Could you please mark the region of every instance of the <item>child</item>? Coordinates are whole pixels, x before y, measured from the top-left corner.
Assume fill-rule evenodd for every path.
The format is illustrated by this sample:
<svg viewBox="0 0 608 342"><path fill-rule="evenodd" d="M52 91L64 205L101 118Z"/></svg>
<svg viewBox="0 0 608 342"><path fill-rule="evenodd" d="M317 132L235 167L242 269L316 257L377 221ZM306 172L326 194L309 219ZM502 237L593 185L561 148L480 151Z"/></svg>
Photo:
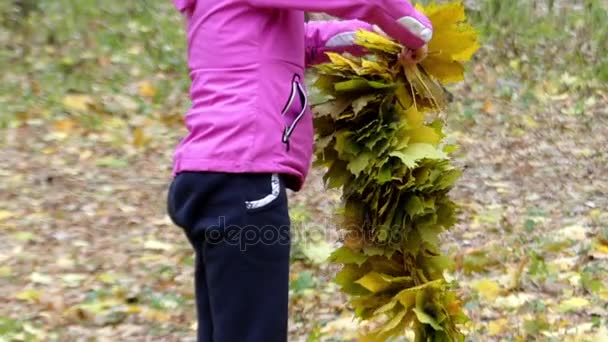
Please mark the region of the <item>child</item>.
<svg viewBox="0 0 608 342"><path fill-rule="evenodd" d="M325 61L327 51L363 54L361 50L353 45L355 30L372 28L371 23L419 54L408 52L403 57L413 63L424 55L423 47L432 37L430 21L405 0L174 0L175 6L187 17L188 45L192 106L184 121L190 133L177 146L174 162L174 179L169 190L168 211L173 221L184 230L196 253L195 282L198 319L198 342L287 342L289 264L290 244L286 188L298 191L305 180L313 151L313 134L312 117L303 80L305 67ZM304 11L323 12L351 21L305 22Z"/></svg>

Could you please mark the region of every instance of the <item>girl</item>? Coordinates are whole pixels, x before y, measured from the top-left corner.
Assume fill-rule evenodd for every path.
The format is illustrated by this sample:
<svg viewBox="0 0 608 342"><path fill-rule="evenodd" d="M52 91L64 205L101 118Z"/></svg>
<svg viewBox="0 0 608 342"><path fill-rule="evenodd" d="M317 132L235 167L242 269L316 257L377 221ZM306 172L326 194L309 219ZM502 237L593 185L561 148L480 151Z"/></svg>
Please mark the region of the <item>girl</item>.
<svg viewBox="0 0 608 342"><path fill-rule="evenodd" d="M304 80L305 67L325 61L327 51L363 54L361 50L353 45L355 30L371 29L373 24L408 47L403 58L412 63L425 56L423 47L432 37L431 23L406 0L174 0L176 7L187 17L188 45L192 106L185 119L189 133L177 147L174 160L174 178L168 194L168 212L174 222L184 230L196 253L195 282L198 319L198 342L287 342L289 261L290 243L286 188L298 191L305 180L313 151L313 129ZM323 12L351 21L305 22L304 11Z"/></svg>

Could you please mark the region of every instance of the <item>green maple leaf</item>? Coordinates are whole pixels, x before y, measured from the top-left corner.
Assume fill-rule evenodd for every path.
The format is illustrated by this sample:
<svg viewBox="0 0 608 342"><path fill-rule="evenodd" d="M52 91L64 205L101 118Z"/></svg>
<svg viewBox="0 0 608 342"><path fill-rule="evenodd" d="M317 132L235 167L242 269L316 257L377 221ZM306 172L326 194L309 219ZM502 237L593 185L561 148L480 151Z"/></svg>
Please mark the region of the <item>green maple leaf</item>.
<svg viewBox="0 0 608 342"><path fill-rule="evenodd" d="M393 151L388 155L399 158L407 167L411 168L415 168L419 162L423 159L447 159L447 154L434 146L430 144L424 143L416 143L410 144L407 148L401 151Z"/></svg>

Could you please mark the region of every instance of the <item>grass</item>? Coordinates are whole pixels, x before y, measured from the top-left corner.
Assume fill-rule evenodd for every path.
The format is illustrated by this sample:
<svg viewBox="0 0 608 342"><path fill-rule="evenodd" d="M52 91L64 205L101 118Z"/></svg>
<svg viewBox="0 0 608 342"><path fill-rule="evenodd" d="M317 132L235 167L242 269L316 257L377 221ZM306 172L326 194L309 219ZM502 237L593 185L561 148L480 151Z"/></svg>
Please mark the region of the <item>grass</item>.
<svg viewBox="0 0 608 342"><path fill-rule="evenodd" d="M138 104L138 109L146 113L175 110L176 106L183 109L187 105L184 98L188 85L182 20L169 1L147 0L128 1L108 0L103 2L104 6L85 0L59 0L49 1L13 0L0 3L0 16L3 20L0 35L0 63L3 67L0 83L0 100L3 110L2 115L33 112L32 115L61 115L61 98L68 92L91 94L100 97L109 94L118 94L130 97ZM516 72L522 75L524 82L534 82L547 76L547 72L558 76L567 70L578 72L590 82L595 78L608 81L608 55L599 52L608 50L608 12L605 0L564 1L522 1L480 0L470 2L470 14L483 35L486 47L480 56L488 66L516 64L521 66ZM142 102L137 93L137 82L153 80L157 91L152 103Z"/></svg>
<svg viewBox="0 0 608 342"><path fill-rule="evenodd" d="M604 81L608 80L608 56L600 51L608 50L608 27L605 23L608 18L608 8L606 0L592 0L561 2L561 5L554 0L536 1L511 1L489 0L480 2L472 11L473 17L487 42L491 42L494 47L486 57L495 64L505 60L519 59L544 70L544 66L550 66L555 72L578 69L588 77L594 74Z"/></svg>
<svg viewBox="0 0 608 342"><path fill-rule="evenodd" d="M26 15L6 1L0 5L0 17L4 18L0 40L0 63L3 67L0 85L0 102L4 103L2 115L33 112L39 115L62 115L61 100L66 93L84 93L98 98L115 94L131 98L137 105L137 109L146 112L169 110L183 104L188 85L182 20L174 10L170 1L104 1L103 8L90 1L56 0L33 3L33 7ZM142 102L137 93L137 83L152 80L156 89L156 94L151 102ZM117 113L125 116L130 113Z"/></svg>

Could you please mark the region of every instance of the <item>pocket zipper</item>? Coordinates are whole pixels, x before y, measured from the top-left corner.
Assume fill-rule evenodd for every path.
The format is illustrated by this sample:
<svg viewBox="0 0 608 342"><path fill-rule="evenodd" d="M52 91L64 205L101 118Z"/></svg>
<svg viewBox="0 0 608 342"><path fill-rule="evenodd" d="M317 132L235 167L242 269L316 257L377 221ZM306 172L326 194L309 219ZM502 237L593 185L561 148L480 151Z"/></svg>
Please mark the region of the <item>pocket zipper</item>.
<svg viewBox="0 0 608 342"><path fill-rule="evenodd" d="M293 133L294 129L305 114L308 107L308 99L304 90L302 86L299 81L300 79L296 73L292 81L292 89L290 97L281 114L282 116L286 115L294 101L297 93L299 92L301 103L302 101L302 108L300 112L294 119L290 125L286 126L283 133L282 142L286 144L289 151L289 139Z"/></svg>

